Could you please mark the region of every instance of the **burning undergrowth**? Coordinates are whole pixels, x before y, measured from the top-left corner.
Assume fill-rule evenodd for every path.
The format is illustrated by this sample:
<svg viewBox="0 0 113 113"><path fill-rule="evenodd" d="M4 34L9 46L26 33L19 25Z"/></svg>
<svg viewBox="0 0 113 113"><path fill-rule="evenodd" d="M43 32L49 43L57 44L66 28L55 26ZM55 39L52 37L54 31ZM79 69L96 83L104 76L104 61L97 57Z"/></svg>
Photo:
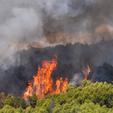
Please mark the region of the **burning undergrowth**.
<svg viewBox="0 0 113 113"><path fill-rule="evenodd" d="M68 78L68 80L74 84L80 84L80 81L84 79L84 75L86 72L82 70L88 66L88 64L91 69L91 72L87 74L89 76L85 76L85 79L88 79L94 81L103 81L112 82L113 80L113 69L112 64L113 66L113 59L112 61L113 55L112 47L113 49L113 41L110 41L106 42L102 41L102 42L95 44L91 45L76 43L78 44L68 44L64 46L65 45L58 45L54 47L39 48L35 48L31 47L27 50L25 50L21 51L16 54L16 64L11 66L8 68L4 70L1 66L0 71L0 91L2 91L13 94L18 95L22 95L22 94L24 91L29 80L32 80L33 76L37 74L37 71L38 67L41 67L41 64L43 60L50 60L54 57L52 56L57 56L57 61L58 63L57 68L52 75L52 78L54 82L58 77L60 74L60 77L64 78ZM106 62L105 64L103 63ZM108 49L109 47L109 51Z"/></svg>
<svg viewBox="0 0 113 113"><path fill-rule="evenodd" d="M42 67L40 67L38 68L38 72L36 74L33 78L33 81L29 82L28 86L27 87L23 97L25 98L23 99L27 99L31 96L36 95L38 99L39 98L43 98L45 95L50 94L57 94L66 92L68 85L68 79L66 78L63 79L60 75L59 77L61 77L56 79L58 80L54 81L52 79L52 75L54 70L56 70L57 64L57 60L55 59L50 60L52 61L48 61L46 60L42 62Z"/></svg>
<svg viewBox="0 0 113 113"><path fill-rule="evenodd" d="M35 95L39 98L43 98L48 94L57 94L65 92L69 83L76 85L80 85L82 80L90 80L93 82L99 81L100 82L104 82L104 81L112 83L113 79L113 15L113 4L112 0L48 0L9 0L1 0L0 7L0 92L4 92L20 96L24 93L24 97L25 101L29 96Z"/></svg>

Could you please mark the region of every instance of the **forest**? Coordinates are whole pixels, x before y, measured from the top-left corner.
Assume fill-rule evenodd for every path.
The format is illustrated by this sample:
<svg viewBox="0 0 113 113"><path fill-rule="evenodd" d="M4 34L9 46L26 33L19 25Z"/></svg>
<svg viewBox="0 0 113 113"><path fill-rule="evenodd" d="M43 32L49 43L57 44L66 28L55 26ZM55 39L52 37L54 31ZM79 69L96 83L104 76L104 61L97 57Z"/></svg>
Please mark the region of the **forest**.
<svg viewBox="0 0 113 113"><path fill-rule="evenodd" d="M75 86L71 84L69 84L68 88L66 92L67 93L61 93L57 95L53 94L49 94L44 97L45 98L39 99L34 94L33 96L28 98L28 100L25 100L21 97L15 96L9 95L11 94L0 93L0 113L113 113L113 85L112 83L102 82L93 82L85 80L83 80L79 86Z"/></svg>

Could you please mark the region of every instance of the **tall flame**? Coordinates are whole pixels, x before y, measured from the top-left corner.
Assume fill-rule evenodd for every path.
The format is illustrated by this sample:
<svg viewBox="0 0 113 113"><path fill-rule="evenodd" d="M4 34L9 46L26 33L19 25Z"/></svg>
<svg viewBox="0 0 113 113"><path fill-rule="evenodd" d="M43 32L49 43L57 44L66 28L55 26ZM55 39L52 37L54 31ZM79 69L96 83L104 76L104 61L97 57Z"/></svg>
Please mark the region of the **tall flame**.
<svg viewBox="0 0 113 113"><path fill-rule="evenodd" d="M52 74L55 69L56 69L57 65L57 60L55 59L50 60L52 61L48 61L46 60L42 62L42 67L40 67L38 68L38 72L36 74L33 78L33 81L28 83L28 85L25 92L24 93L24 99L29 99L27 98L33 95L36 95L38 99L39 98L42 98L49 93L52 94L58 94L62 92L66 92L66 91L68 84L68 79L66 78L64 79L61 77L55 81L55 84L52 79Z"/></svg>
<svg viewBox="0 0 113 113"><path fill-rule="evenodd" d="M88 80L88 76L91 71L91 69L90 65L87 65L82 71L82 72L84 76L84 80Z"/></svg>

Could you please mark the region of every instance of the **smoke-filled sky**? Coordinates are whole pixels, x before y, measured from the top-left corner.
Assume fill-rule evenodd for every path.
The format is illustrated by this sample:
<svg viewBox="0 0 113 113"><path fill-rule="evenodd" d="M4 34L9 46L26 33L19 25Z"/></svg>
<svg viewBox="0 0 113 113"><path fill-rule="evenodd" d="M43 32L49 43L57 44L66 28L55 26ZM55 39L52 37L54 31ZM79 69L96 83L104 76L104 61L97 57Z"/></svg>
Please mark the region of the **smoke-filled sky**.
<svg viewBox="0 0 113 113"><path fill-rule="evenodd" d="M13 57L15 52L21 49L26 48L26 45L39 46L44 47L42 46L47 46L56 44L63 43L63 44L72 42L73 43L77 42L84 43L93 44L91 43L96 43L102 40L107 40L112 39L113 31L113 21L112 23L113 17L113 4L112 0L0 0L0 64L6 64L4 63L14 62L14 58Z"/></svg>
<svg viewBox="0 0 113 113"><path fill-rule="evenodd" d="M88 64L92 64L96 67L101 65L105 62L112 65L112 66L107 65L97 68L92 75L91 79L97 77L97 80L101 80L105 81L113 79L112 75L113 71L112 67L113 66L113 0L0 0L0 84L0 91L5 91L15 93L22 92L26 83L34 73L35 69L43 59L49 58L53 55L57 55L61 62L58 69L58 73L64 74L68 72L70 79L72 76L75 83L82 79L81 73L77 74L73 74L80 70L84 66ZM38 47L56 46L55 45L59 46L48 48L38 49ZM69 44L65 46L57 45L59 44L66 44L71 42L73 45ZM11 83L10 86L7 86L7 83ZM73 44L75 43L82 43L80 44ZM30 47L37 47L36 49Z"/></svg>

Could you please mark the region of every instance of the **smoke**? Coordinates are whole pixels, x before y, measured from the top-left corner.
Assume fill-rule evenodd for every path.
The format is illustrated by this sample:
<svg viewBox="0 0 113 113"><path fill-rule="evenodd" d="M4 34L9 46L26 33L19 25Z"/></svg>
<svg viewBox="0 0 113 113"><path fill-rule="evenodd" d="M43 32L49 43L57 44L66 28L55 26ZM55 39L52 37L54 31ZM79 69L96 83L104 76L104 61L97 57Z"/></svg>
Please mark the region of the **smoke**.
<svg viewBox="0 0 113 113"><path fill-rule="evenodd" d="M75 73L73 76L73 77L70 82L72 85L79 85L84 78L83 74L81 73Z"/></svg>
<svg viewBox="0 0 113 113"><path fill-rule="evenodd" d="M4 55L6 59L8 56L10 59L10 55L12 58L12 56L15 52L16 50L21 49L21 45L22 47L22 48L27 44L37 40L36 39L35 35L36 33L39 38L42 34L42 30L40 29L42 25L41 22L42 21L38 19L40 19L37 15L35 11L31 8L27 9L28 8L13 8L12 11L13 17L8 20L3 24L0 26L0 34L1 40L0 40L1 42L0 47L1 49L0 54L1 58L0 60L3 61L4 59ZM39 29L37 33L36 29ZM33 36L33 41L32 39Z"/></svg>
<svg viewBox="0 0 113 113"><path fill-rule="evenodd" d="M103 0L50 0L18 0L1 0L0 7L0 65L3 65L6 69L8 65L17 63L15 62L18 58L16 52L17 52L24 49L28 49L29 46L38 47L42 47L51 46L59 44L75 43L92 44L99 42L103 40L112 40L113 38L112 36L113 32L113 26L112 22L113 16L112 11L113 13L113 5L112 0L107 0L109 1Z"/></svg>
<svg viewBox="0 0 113 113"><path fill-rule="evenodd" d="M63 78L67 77L73 85L74 84L79 85L84 78L83 69L85 69L87 65L90 65L91 69L91 73L89 74L88 79L94 81L103 81L112 82L113 80L113 48L113 41L107 41L109 42L102 41L102 42L95 44L89 45L85 44L87 45L77 43L77 44L58 45L54 47L38 48L30 48L27 50L19 51L19 54L20 58L16 65L12 66L10 66L7 70L3 71L5 70L0 67L0 91L2 91L13 94L21 95L24 91L29 80L32 80L33 76L37 71L38 67L41 66L42 61L45 60L51 60L55 54L56 55L57 55L58 66L57 69L52 76L54 80L58 77L58 75L63 77ZM106 62L106 64L102 64L105 62ZM10 83L10 85L7 84Z"/></svg>
<svg viewBox="0 0 113 113"><path fill-rule="evenodd" d="M47 59L51 59L54 55L58 56L59 65L57 70L54 76L55 79L57 75L67 75L73 84L78 84L84 78L81 69L88 64L94 65L96 68L91 75L91 80L102 81L106 81L110 82L113 80L112 76L113 70L113 23L113 4L112 0L0 0L0 83L1 83L0 87L0 91L4 91L16 94L21 94L25 88L28 81L32 79L32 77L36 71L38 66L41 62L43 60ZM105 62L112 66L102 64ZM9 87L7 83L11 83ZM66 44L70 42L72 44Z"/></svg>

